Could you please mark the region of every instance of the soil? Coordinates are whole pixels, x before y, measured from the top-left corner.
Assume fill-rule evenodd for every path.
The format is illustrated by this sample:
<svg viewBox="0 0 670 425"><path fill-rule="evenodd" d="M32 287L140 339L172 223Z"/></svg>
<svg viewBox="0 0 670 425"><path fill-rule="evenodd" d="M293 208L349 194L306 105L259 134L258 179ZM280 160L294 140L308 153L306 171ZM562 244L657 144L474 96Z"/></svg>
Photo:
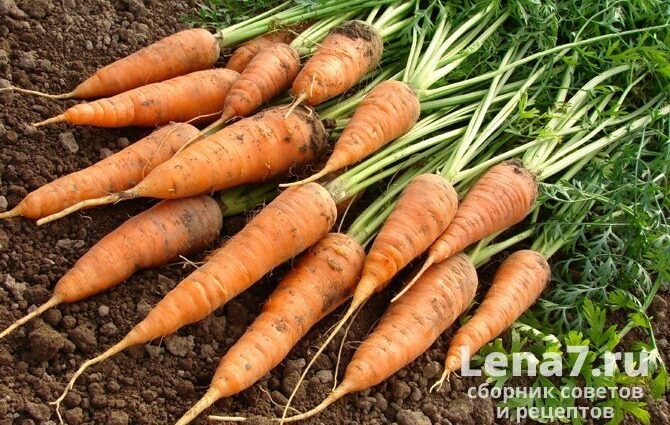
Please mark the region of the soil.
<svg viewBox="0 0 670 425"><path fill-rule="evenodd" d="M97 68L184 27L179 17L195 8L195 1L123 0L0 0L0 80L0 86L10 84L54 93L67 92ZM289 266L282 266L209 318L160 341L130 349L84 373L65 401L62 411L67 424L171 424L205 392L221 355L232 345L258 313L262 303ZM138 273L122 285L84 301L54 308L0 342L0 424L58 424L54 408L47 403L56 399L71 375L84 360L108 347L130 330L167 291L192 270L192 263L187 262ZM0 211L15 205L30 191L51 180L91 164L147 134L150 130L129 128L113 130L56 125L35 129L28 124L56 114L76 101L61 102L5 92L0 97ZM0 222L0 329L47 299L55 282L87 249L129 217L151 206L151 201L135 200L69 217L41 228L22 218ZM467 398L466 390L480 381L454 377L442 392L428 394L429 385L441 373L443 357L451 332L447 332L426 354L382 384L341 400L321 415L303 423L423 425L427 424L484 425L503 422L495 418L492 400ZM340 313L340 309L309 332L283 363L250 389L217 403L208 413L265 417L277 415L299 372ZM336 345L319 361L294 406L301 411L317 404L331 388L337 351ZM388 304L390 291L370 301L351 330L341 359L345 364ZM665 355L668 349L667 296L656 300L651 311L660 320L657 337ZM652 424L670 423L666 399L651 404ZM222 239L243 227L245 216L226 220ZM206 253L190 256L191 262L199 262ZM208 424L203 414L194 423ZM489 276L494 264L482 274Z"/></svg>

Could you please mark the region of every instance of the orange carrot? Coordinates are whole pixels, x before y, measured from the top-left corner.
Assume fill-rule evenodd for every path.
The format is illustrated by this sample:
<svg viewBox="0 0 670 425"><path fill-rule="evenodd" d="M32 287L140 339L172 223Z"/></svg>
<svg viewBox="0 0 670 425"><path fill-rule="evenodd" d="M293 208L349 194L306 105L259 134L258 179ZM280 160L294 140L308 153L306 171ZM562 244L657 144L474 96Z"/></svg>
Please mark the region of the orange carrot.
<svg viewBox="0 0 670 425"><path fill-rule="evenodd" d="M106 359L130 346L147 342L158 337L169 335L181 327L202 319L249 287L276 266L293 257L323 238L334 224L336 217L336 205L330 193L320 185L313 183L284 191L261 211L240 231L210 257L209 261L189 275L165 296L154 308L143 321L138 324L119 342L100 355L87 361L75 372L62 396L54 403L58 406L84 370L90 366Z"/></svg>
<svg viewBox="0 0 670 425"><path fill-rule="evenodd" d="M185 145L182 149L219 129L228 121L235 117L245 117L256 111L263 104L288 89L300 69L300 58L296 49L286 44L277 43L267 46L257 53L232 86L225 100L221 117L206 128Z"/></svg>
<svg viewBox="0 0 670 425"><path fill-rule="evenodd" d="M467 256L460 254L440 263L432 266L412 288L398 302L391 304L376 327L360 346L347 368L342 382L323 402L310 411L285 419L285 423L306 419L322 411L335 401L347 394L369 388L381 382L411 362L428 349L438 337L468 306L474 298L477 285L477 274L474 266Z"/></svg>
<svg viewBox="0 0 670 425"><path fill-rule="evenodd" d="M288 186L317 180L326 175L355 163L375 152L388 143L405 133L414 126L420 116L420 105L418 97L412 88L404 82L394 81L385 81L371 90L362 101L336 143L333 152L322 170L307 179L300 182L286 184L281 186Z"/></svg>
<svg viewBox="0 0 670 425"><path fill-rule="evenodd" d="M326 131L317 115L306 108L300 108L297 112L285 120L282 106L265 110L254 116L242 120L195 144L157 167L132 189L100 198L81 202L58 213L38 221L40 225L59 218L83 208L111 203L135 197L180 198L216 191L246 183L267 181L289 171L293 167L310 162L318 158L327 143Z"/></svg>
<svg viewBox="0 0 670 425"><path fill-rule="evenodd" d="M446 229L454 216L457 206L457 194L451 185L442 177L434 174L422 174L413 178L407 185L401 194L397 204L390 216L386 220L366 257L361 278L354 293L352 301L348 309L308 364L289 399L288 404L295 395L300 384L315 361L349 318L376 292L382 291L399 271L428 248L433 241Z"/></svg>
<svg viewBox="0 0 670 425"><path fill-rule="evenodd" d="M300 70L300 58L296 49L286 44L274 44L264 48L253 58L232 87L226 99L223 115L223 120L238 116L246 116L252 113L264 103L288 89L290 85Z"/></svg>
<svg viewBox="0 0 670 425"><path fill-rule="evenodd" d="M297 103L304 102L311 106L319 104L340 94L352 87L367 73L374 69L379 63L383 50L382 40L378 32L370 25L361 21L348 21L333 30L323 41L316 52L303 67L293 83L292 91Z"/></svg>
<svg viewBox="0 0 670 425"><path fill-rule="evenodd" d="M537 195L537 183L532 173L526 169L519 160L510 160L491 167L469 190L460 204L453 220L447 229L430 248L426 262L415 278L416 279L432 264L442 261L483 238L496 232L501 231L523 220L530 211L535 202Z"/></svg>
<svg viewBox="0 0 670 425"><path fill-rule="evenodd" d="M351 295L361 272L365 253L361 245L349 236L338 233L330 233L302 256L294 267L270 296L261 313L246 332L221 360L208 391L175 425L184 425L190 422L218 399L236 394L252 385L283 360L295 344L306 334L309 329L343 302Z"/></svg>
<svg viewBox="0 0 670 425"><path fill-rule="evenodd" d="M200 250L208 245L218 236L222 223L222 213L216 201L207 195L179 200L166 200L131 218L103 238L78 260L72 268L56 283L52 297L36 310L14 323L0 334L0 339L29 320L56 305L78 301L115 286L128 278L139 269L152 268L166 264L179 256Z"/></svg>
<svg viewBox="0 0 670 425"><path fill-rule="evenodd" d="M32 219L38 219L58 212L79 202L126 190L137 184L154 168L172 157L182 145L198 133L198 129L188 124L180 123L163 127L141 140L89 167L62 177L37 189L29 194L10 211L0 214L0 218L22 216Z"/></svg>
<svg viewBox="0 0 670 425"><path fill-rule="evenodd" d="M534 250L520 250L509 256L500 266L495 275L491 286L478 309L465 325L460 328L451 340L445 363L445 371L441 378L433 387L441 385L451 372L459 370L466 361L487 343L491 341L513 324L515 320L535 302L550 280L550 267L544 255Z"/></svg>
<svg viewBox="0 0 670 425"><path fill-rule="evenodd" d="M212 116L223 109L224 101L231 86L239 76L237 72L226 69L214 69L195 72L130 90L112 97L76 105L68 109L64 113L33 125L40 126L57 122L67 122L71 124L103 127L150 126L162 125L171 122L187 121L200 117Z"/></svg>
<svg viewBox="0 0 670 425"><path fill-rule="evenodd" d="M16 91L52 98L61 99L73 98L88 99L107 96L112 96L148 84L158 82L182 75L212 67L218 58L220 51L218 42L212 34L203 29L190 29L173 34L128 56L100 69L93 75L81 83L71 92L59 95L52 95L31 90L11 88Z"/></svg>
<svg viewBox="0 0 670 425"><path fill-rule="evenodd" d="M226 68L242 73L251 61L262 49L278 43L287 44L291 43L299 31L285 29L272 32L253 39L245 43L236 49L228 60Z"/></svg>

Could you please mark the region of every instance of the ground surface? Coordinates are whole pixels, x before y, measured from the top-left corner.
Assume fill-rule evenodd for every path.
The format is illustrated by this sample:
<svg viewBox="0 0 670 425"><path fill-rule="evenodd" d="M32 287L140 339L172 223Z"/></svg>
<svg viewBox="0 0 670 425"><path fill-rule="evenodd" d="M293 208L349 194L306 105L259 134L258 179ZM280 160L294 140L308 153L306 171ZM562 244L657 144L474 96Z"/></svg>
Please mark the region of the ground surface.
<svg viewBox="0 0 670 425"><path fill-rule="evenodd" d="M13 7L14 1L0 0L0 78L19 86L56 93L70 90L93 70L181 28L180 16L196 7L192 2L145 0L94 0L80 1L16 0L19 9ZM131 349L88 371L64 402L63 415L68 424L162 424L171 423L204 393L220 357L255 317L263 300L286 271L286 265L203 322L182 329L176 336ZM127 332L172 286L191 271L191 266L174 265L137 274L119 287L82 302L53 309L0 343L0 425L11 424L57 423L55 412L47 403L57 398L70 375L83 360L105 349ZM36 130L28 124L56 114L68 103L3 93L0 97L0 207L15 205L26 193L55 178L84 167L140 138L149 131L137 129L109 130L58 125ZM134 201L77 215L41 228L24 219L0 222L0 329L24 314L32 306L45 302L54 283L89 247L130 216L150 206L148 201ZM467 398L465 390L479 382L454 378L444 392L429 395L427 389L441 370L443 355L450 333L445 334L425 355L384 383L370 390L344 399L317 418L303 423L354 424L397 423L401 425L451 424L495 424L493 401ZM246 392L216 404L208 413L274 416L281 411L273 402L282 404L300 369L328 328L333 324L339 311L311 331L280 366ZM334 348L318 362L295 406L303 411L324 397L330 388L336 355ZM347 360L388 303L387 296L377 297L363 310L345 348L343 361ZM667 302L658 297L652 311L659 317L659 345L667 351ZM666 400L652 406L652 424L669 424ZM244 224L244 217L227 220L222 237L232 234ZM202 416L196 423L208 423ZM190 258L197 262L202 255Z"/></svg>

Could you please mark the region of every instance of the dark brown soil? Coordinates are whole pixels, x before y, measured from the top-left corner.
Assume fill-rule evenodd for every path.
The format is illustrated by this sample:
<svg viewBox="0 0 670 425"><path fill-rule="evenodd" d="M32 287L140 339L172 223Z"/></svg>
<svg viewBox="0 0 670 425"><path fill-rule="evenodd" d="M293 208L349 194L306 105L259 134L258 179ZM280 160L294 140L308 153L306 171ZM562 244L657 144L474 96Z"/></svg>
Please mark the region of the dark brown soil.
<svg viewBox="0 0 670 425"><path fill-rule="evenodd" d="M10 84L55 93L68 91L97 68L183 27L178 18L195 7L195 1L121 0L84 0L80 1L18 0L0 0L0 79L0 85ZM165 424L172 423L204 393L219 359L252 321L264 299L289 266L283 266L205 321L180 330L177 335L126 351L86 372L63 404L64 419L70 424ZM162 296L193 269L190 265L176 264L156 270L140 272L115 289L75 304L55 308L0 343L0 424L57 424L54 408L47 404L57 398L70 376L85 359L106 349L135 325ZM0 94L0 207L12 207L28 192L53 179L89 165L149 133L146 129L110 130L56 125L36 130L28 124L51 116L73 104L9 93ZM139 199L73 216L41 228L23 218L0 222L0 329L47 299L55 282L88 248L130 216L152 205ZM368 391L349 396L306 424L451 424L465 425L502 423L494 418L493 401L467 398L465 391L478 381L454 378L443 393L428 394L429 385L439 375L449 333L445 334L425 355L384 383ZM276 416L298 373L340 311L311 331L282 364L247 391L218 403L207 413ZM299 396L295 407L304 411L325 397L331 385L337 346L321 358ZM343 357L344 365L388 303L388 294L374 298L362 312L350 333ZM656 335L666 355L668 350L667 297L660 297L653 307L665 324ZM652 423L668 423L668 406L665 400L652 406ZM222 237L232 234L244 224L244 217L227 219ZM208 423L202 415L195 423ZM189 259L198 262L203 253Z"/></svg>

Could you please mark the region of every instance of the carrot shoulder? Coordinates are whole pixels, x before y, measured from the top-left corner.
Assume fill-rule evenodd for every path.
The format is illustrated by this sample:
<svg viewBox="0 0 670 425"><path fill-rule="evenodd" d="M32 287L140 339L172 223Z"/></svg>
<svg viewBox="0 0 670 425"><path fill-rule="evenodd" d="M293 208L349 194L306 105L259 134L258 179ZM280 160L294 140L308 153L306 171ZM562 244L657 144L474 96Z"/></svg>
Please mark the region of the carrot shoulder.
<svg viewBox="0 0 670 425"><path fill-rule="evenodd" d="M189 422L218 399L236 394L252 385L282 361L296 343L306 334L309 329L343 302L350 296L361 271L365 253L362 247L349 236L338 233L330 233L304 254L270 296L262 311L246 332L221 360L208 391L176 424L183 425Z"/></svg>
<svg viewBox="0 0 670 425"><path fill-rule="evenodd" d="M445 375L443 379L451 372L459 370L464 362L473 356L483 346L498 336L518 319L537 299L548 283L550 278L550 267L545 257L537 251L529 250L521 250L510 255L500 266L495 275L491 286L474 315L456 332L450 344L445 363Z"/></svg>
<svg viewBox="0 0 670 425"><path fill-rule="evenodd" d="M427 350L444 330L454 322L459 315L463 313L474 297L477 285L477 275L473 264L467 256L460 254L444 262L431 266L419 280L399 301L390 305L371 334L364 340L347 367L342 382L324 401L312 410L286 419L287 423L308 418L320 412L344 395L369 388L381 382L411 362Z"/></svg>
<svg viewBox="0 0 670 425"><path fill-rule="evenodd" d="M216 201L207 195L193 198L163 201L149 209L131 218L103 238L78 260L70 270L56 283L53 294L50 300L0 334L3 337L17 327L52 307L59 304L78 301L115 286L128 278L139 269L158 267L165 264L181 255L185 255L205 248L218 236L222 223L222 213Z"/></svg>
<svg viewBox="0 0 670 425"><path fill-rule="evenodd" d="M379 63L383 50L383 45L380 35L373 27L362 21L349 21L332 30L330 34L325 38L314 55L310 58L298 75L293 83L292 90L293 96L310 105L316 105L343 93L354 85L367 73L373 70Z"/></svg>
<svg viewBox="0 0 670 425"><path fill-rule="evenodd" d="M171 158L183 144L199 132L196 128L188 124L178 123L160 128L141 140L89 167L57 179L31 192L15 207L0 217L22 216L32 219L38 219L58 212L79 202L130 189L139 182L157 166Z"/></svg>
<svg viewBox="0 0 670 425"><path fill-rule="evenodd" d="M214 69L199 71L129 90L115 96L73 106L57 116L34 125L39 126L57 122L65 122L78 125L90 125L100 127L151 126L162 125L172 122L184 122L200 117L214 119L216 112L222 111L226 96L231 86L239 76L237 72L226 69Z"/></svg>

